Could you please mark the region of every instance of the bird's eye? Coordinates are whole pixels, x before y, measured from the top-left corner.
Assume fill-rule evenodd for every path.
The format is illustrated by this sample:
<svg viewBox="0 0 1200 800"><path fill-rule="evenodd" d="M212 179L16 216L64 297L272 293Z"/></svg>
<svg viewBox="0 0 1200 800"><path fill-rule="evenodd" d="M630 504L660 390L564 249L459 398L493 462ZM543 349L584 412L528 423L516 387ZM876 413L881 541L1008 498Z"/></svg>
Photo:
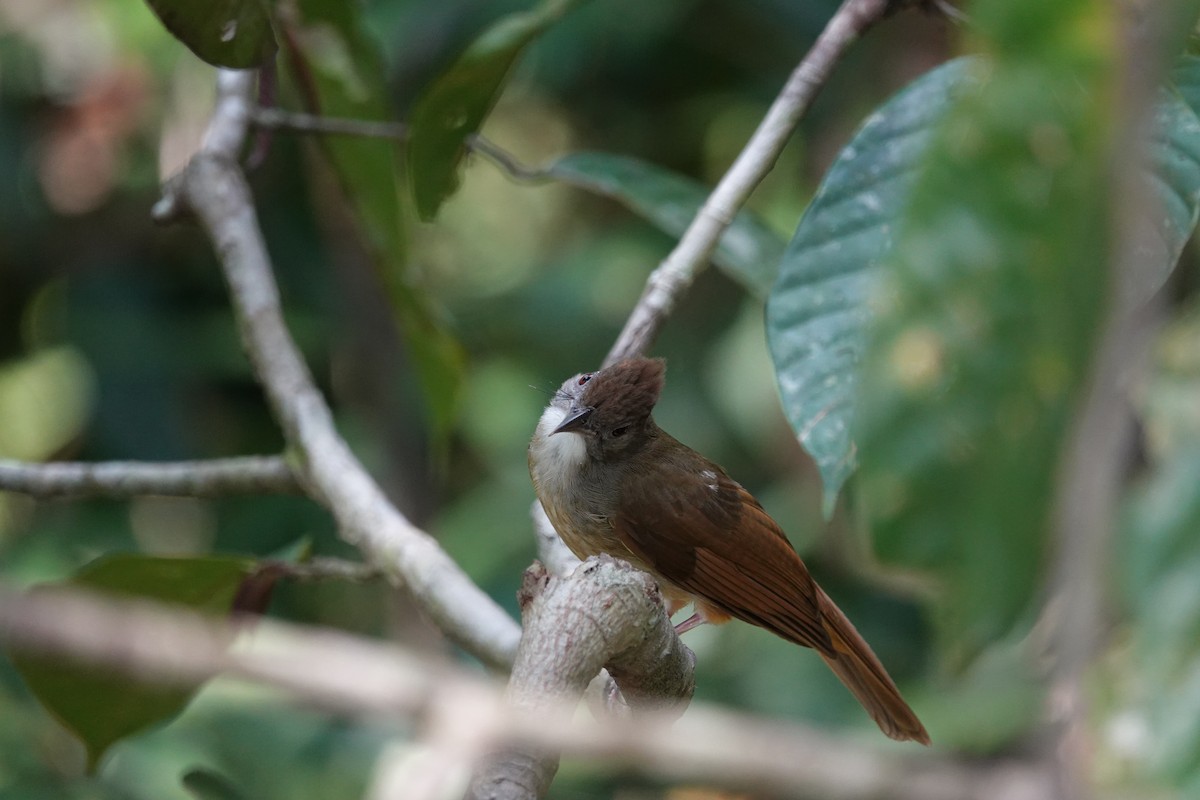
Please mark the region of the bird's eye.
<svg viewBox="0 0 1200 800"><path fill-rule="evenodd" d="M577 382L577 386L582 386L589 382L593 376L591 373L587 373L580 376Z"/></svg>
<svg viewBox="0 0 1200 800"><path fill-rule="evenodd" d="M616 428L611 431L611 437L616 438L623 436L628 432L629 426L621 426Z"/></svg>

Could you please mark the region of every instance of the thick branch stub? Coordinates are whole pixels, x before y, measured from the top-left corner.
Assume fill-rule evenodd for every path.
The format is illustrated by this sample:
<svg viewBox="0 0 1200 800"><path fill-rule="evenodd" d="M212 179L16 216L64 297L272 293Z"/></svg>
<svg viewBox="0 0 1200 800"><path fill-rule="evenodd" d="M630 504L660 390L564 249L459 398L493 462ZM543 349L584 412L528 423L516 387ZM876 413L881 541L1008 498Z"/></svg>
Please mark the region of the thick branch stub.
<svg viewBox="0 0 1200 800"><path fill-rule="evenodd" d="M561 718L580 698L593 677L606 665L615 677L632 709L658 716L682 714L694 692L694 654L681 643L665 613L659 588L650 576L617 559L604 555L586 560L568 577L554 577L538 562L527 571L521 594L524 629L508 689L508 702L516 710L530 716L543 715ZM530 800L544 796L558 767L558 753L515 747L493 755L478 772L467 797L476 800Z"/></svg>

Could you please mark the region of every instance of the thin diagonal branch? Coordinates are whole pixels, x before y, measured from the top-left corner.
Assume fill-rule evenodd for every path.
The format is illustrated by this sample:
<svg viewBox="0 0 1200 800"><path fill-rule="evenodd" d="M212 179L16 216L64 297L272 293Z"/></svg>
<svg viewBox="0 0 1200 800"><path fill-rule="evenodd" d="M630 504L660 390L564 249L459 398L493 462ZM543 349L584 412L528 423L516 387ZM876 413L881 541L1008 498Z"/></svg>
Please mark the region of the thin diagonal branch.
<svg viewBox="0 0 1200 800"><path fill-rule="evenodd" d="M800 120L842 56L864 31L884 16L888 9L888 0L845 0L802 61L792 73L760 124L733 164L719 182L670 254L650 276L642 295L605 360L604 365L646 352L678 299L705 266L725 230L757 186L773 166Z"/></svg>
<svg viewBox="0 0 1200 800"><path fill-rule="evenodd" d="M362 549L367 561L383 570L389 579L405 587L444 633L486 663L499 668L510 664L519 638L519 626L457 566L429 535L417 528L393 506L338 433L330 411L284 321L278 289L246 180L236 160L252 114L253 74L224 71L218 83L218 102L206 142L178 178L171 180L155 210L160 219L186 207L196 215L213 242L226 279L242 342L284 436L301 458L299 468L312 495L333 513L343 538Z"/></svg>
<svg viewBox="0 0 1200 800"><path fill-rule="evenodd" d="M209 497L238 493L300 493L302 489L291 467L283 457L259 456L182 462L134 462L120 461L89 463L72 462L32 463L0 459L0 489L42 497L92 497L125 498L151 494L199 497Z"/></svg>

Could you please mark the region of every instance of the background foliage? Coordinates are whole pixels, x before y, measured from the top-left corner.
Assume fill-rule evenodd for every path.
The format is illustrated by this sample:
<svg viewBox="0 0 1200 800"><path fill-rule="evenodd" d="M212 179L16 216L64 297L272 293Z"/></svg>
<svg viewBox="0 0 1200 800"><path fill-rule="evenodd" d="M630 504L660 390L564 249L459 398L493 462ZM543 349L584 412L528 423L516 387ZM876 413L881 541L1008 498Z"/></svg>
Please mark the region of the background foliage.
<svg viewBox="0 0 1200 800"><path fill-rule="evenodd" d="M1106 292L1108 153L1115 126L1115 14L1107 3L980 2L970 35L935 17L903 13L869 34L840 68L720 251L669 322L655 350L671 364L658 422L725 467L763 501L896 677L940 746L987 754L1009 749L1042 718L1036 623L1050 554L1048 507L1057 455L1086 370ZM567 375L596 365L693 208L728 165L835 4L781 0L563 3L296 0L275 5L279 105L331 115L410 122L410 143L277 133L257 143L254 192L293 328L352 445L408 516L433 533L474 579L515 613L515 589L533 554L524 448L547 394ZM188 226L158 230L148 220L161 176L180 166L205 119L213 71L170 37L147 6L113 0L44 4L15 0L0 7L0 181L0 456L27 459L179 459L279 451L282 443L241 354L208 241ZM1194 259L1190 251L1165 290L1170 319L1136 399L1145 434L1110 584L1114 635L1095 676L1100 779L1115 791L1152 784L1194 789L1200 773L1200 672L1195 668L1200 376ZM398 732L296 710L267 694L214 682L174 722L118 742L90 776L83 748L43 711L8 660L1 662L0 797L207 798L225 780L251 798L358 796L382 741ZM268 556L300 550L353 557L320 509L295 497L45 502L0 493L0 571L22 585L64 579L105 553ZM877 735L819 660L746 625L692 632L699 697ZM377 584L282 584L270 613L441 649L446 646L405 597ZM1196 62L1182 60L1158 108L1167 133L1148 168L1169 184L1161 275L1169 273L1196 221ZM476 129L554 179L521 185L459 146ZM566 797L611 797L616 779L566 766L557 788ZM673 790L623 781L631 796L660 796ZM962 51L977 57L927 72ZM924 74L898 101L883 102Z"/></svg>

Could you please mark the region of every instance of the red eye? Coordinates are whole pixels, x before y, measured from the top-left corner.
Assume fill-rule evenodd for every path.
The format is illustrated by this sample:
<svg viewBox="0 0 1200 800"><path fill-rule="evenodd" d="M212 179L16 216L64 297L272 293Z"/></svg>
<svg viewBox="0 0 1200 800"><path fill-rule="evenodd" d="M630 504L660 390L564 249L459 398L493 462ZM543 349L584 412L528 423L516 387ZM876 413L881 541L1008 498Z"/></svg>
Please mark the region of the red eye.
<svg viewBox="0 0 1200 800"><path fill-rule="evenodd" d="M585 384L590 381L593 376L589 373L590 374L584 374L580 376L577 383L579 386L583 386Z"/></svg>

